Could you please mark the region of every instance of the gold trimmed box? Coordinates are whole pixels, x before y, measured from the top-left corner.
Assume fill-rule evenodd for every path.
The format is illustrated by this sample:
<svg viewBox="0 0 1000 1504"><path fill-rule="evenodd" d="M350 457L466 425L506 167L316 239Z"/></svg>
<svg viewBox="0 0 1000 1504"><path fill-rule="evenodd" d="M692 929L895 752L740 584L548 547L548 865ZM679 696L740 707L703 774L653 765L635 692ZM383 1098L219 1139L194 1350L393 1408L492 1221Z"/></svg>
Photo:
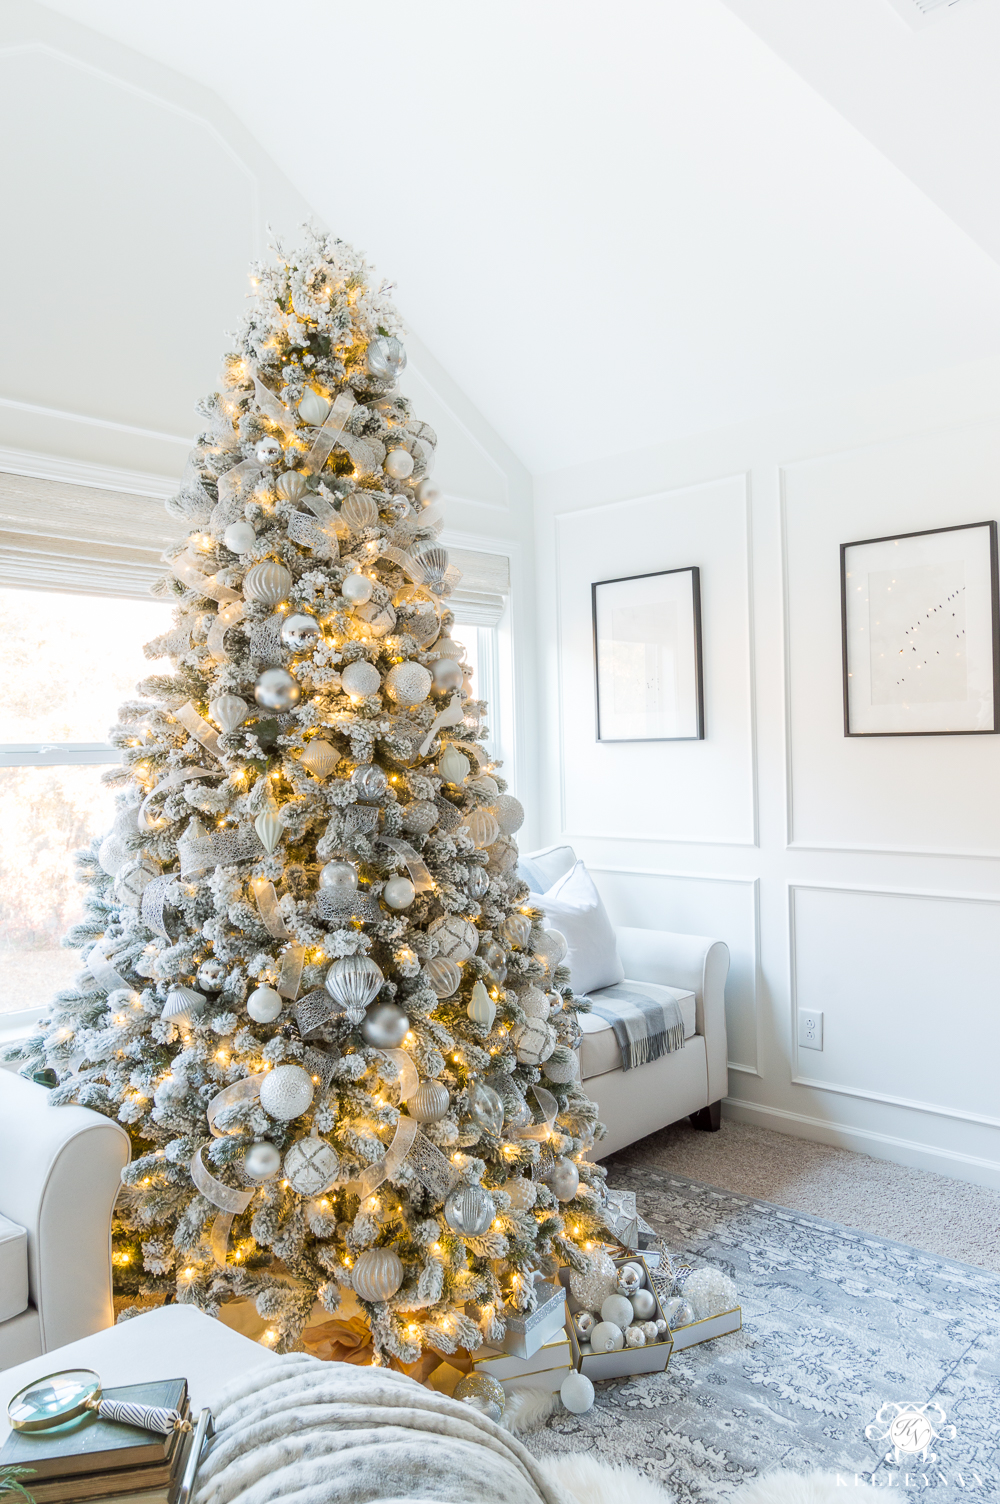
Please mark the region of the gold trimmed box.
<svg viewBox="0 0 1000 1504"><path fill-rule="evenodd" d="M604 1353L582 1352L572 1320L566 1325L572 1348L574 1366L593 1381L632 1375L665 1371L668 1367L674 1343L669 1327L661 1340L635 1348L624 1347L620 1350ZM658 1317L663 1317L662 1308L652 1280L650 1268L643 1256L637 1253L613 1260L617 1269L631 1262L640 1265L646 1275L647 1287L654 1296ZM559 1278L567 1292L567 1304L571 1315L582 1308L573 1296L569 1286L570 1269L565 1266L559 1270Z"/></svg>
<svg viewBox="0 0 1000 1504"><path fill-rule="evenodd" d="M713 1315L679 1327L672 1328L674 1351L678 1352L695 1345L742 1330L742 1308L738 1306L731 1310Z"/></svg>

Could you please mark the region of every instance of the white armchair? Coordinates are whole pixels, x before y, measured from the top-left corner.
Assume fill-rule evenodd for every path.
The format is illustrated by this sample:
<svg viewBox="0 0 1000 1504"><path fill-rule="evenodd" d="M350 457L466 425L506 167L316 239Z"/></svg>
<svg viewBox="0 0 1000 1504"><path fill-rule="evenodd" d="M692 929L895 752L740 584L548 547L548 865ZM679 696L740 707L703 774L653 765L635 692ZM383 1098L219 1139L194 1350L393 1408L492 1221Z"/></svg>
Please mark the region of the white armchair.
<svg viewBox="0 0 1000 1504"><path fill-rule="evenodd" d="M79 1106L51 1107L48 1089L0 1069L0 1370L87 1336L113 1324L110 1243L111 1212L130 1153L129 1137L117 1122Z"/></svg>
<svg viewBox="0 0 1000 1504"><path fill-rule="evenodd" d="M608 1132L596 1147L597 1157L604 1158L632 1142L687 1116L696 1127L714 1132L721 1124L721 1102L727 1093L727 1047L724 996L729 967L729 948L721 941L706 937L622 926L614 931L627 983L641 988L645 984L667 989L679 1003L685 1026L685 1046L630 1071L622 1071L617 1043L611 1025L593 1013L579 1016L584 1032L579 1051L583 1088L597 1105ZM562 845L521 856L519 871L535 892L544 892L578 860L571 847Z"/></svg>

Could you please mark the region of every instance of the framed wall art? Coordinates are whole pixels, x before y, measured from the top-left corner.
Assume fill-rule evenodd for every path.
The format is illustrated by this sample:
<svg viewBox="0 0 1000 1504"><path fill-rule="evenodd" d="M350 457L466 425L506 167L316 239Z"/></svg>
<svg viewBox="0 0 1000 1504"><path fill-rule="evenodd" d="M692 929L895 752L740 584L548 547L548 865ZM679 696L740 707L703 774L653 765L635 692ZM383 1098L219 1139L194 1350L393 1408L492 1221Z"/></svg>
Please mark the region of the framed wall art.
<svg viewBox="0 0 1000 1504"><path fill-rule="evenodd" d="M681 740L704 739L704 719L700 579L697 566L593 583L592 596L596 684L596 733L598 741Z"/></svg>
<svg viewBox="0 0 1000 1504"><path fill-rule="evenodd" d="M846 736L926 735L996 733L1000 695L1000 598L998 594L997 523L990 521L841 544L841 585L844 715Z"/></svg>

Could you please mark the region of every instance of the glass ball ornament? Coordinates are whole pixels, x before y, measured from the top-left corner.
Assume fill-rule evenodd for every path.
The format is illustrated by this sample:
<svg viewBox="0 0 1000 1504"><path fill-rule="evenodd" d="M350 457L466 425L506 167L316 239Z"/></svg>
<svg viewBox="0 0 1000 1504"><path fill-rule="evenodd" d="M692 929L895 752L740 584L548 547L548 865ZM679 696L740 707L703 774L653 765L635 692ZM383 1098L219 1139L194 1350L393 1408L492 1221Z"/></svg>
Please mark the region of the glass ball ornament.
<svg viewBox="0 0 1000 1504"><path fill-rule="evenodd" d="M472 923L456 915L444 915L432 922L427 931L437 941L440 954L459 965L476 953L479 941L479 932Z"/></svg>
<svg viewBox="0 0 1000 1504"><path fill-rule="evenodd" d="M395 336L382 336L371 341L367 350L367 364L369 372L378 379L394 381L405 367L407 362L405 348Z"/></svg>
<svg viewBox="0 0 1000 1504"><path fill-rule="evenodd" d="M285 712L293 708L301 699L301 688L291 674L280 668L271 668L264 671L257 679L254 690L254 696L257 703L262 708Z"/></svg>
<svg viewBox="0 0 1000 1504"><path fill-rule="evenodd" d="M344 499L341 506L341 518L353 532L361 532L367 528L377 526L379 519L378 505L373 497L364 492L355 492Z"/></svg>
<svg viewBox="0 0 1000 1504"><path fill-rule="evenodd" d="M502 1383L488 1374L473 1372L460 1379L453 1393L454 1399L478 1411L495 1423L499 1423L503 1414L506 1396Z"/></svg>
<svg viewBox="0 0 1000 1504"><path fill-rule="evenodd" d="M593 1406L595 1395L594 1385L588 1376L578 1371L571 1371L562 1381L559 1392L561 1401L568 1412L575 1414L584 1414Z"/></svg>
<svg viewBox="0 0 1000 1504"><path fill-rule="evenodd" d="M438 758L438 773L445 782L456 785L461 784L468 775L471 767L468 758L457 749L452 743L448 743Z"/></svg>
<svg viewBox="0 0 1000 1504"><path fill-rule="evenodd" d="M278 1065L266 1075L260 1086L260 1105L271 1117L283 1121L290 1121L302 1115L311 1105L314 1094L314 1085L311 1077L306 1070L295 1064Z"/></svg>
<svg viewBox="0 0 1000 1504"><path fill-rule="evenodd" d="M655 1318L657 1314L657 1304L654 1294L647 1288L636 1288L628 1293L635 1319L641 1322L648 1321Z"/></svg>
<svg viewBox="0 0 1000 1504"><path fill-rule="evenodd" d="M377 964L367 956L353 955L338 959L328 971L325 981L326 988L353 1021L360 1022L365 1010L374 999L384 982L384 976Z"/></svg>
<svg viewBox="0 0 1000 1504"><path fill-rule="evenodd" d="M505 793L497 796L492 806L493 812L500 830L504 834L509 836L515 834L523 824L525 816L525 811L519 800L513 796Z"/></svg>
<svg viewBox="0 0 1000 1504"><path fill-rule="evenodd" d="M617 1286L620 1293L630 1297L645 1284L645 1276L640 1266L634 1262L621 1266L618 1271Z"/></svg>
<svg viewBox="0 0 1000 1504"><path fill-rule="evenodd" d="M263 439L256 445L255 456L257 463L261 466L267 468L274 468L280 460L282 455L282 445L276 438L268 437Z"/></svg>
<svg viewBox="0 0 1000 1504"><path fill-rule="evenodd" d="M403 1282L405 1271L401 1260L394 1250L387 1248L373 1248L364 1251L358 1257L351 1272L353 1288L359 1299L372 1303L386 1301L396 1293Z"/></svg>
<svg viewBox="0 0 1000 1504"><path fill-rule="evenodd" d="M572 1317L574 1329L578 1336L588 1340L597 1321L595 1315L587 1310L578 1310Z"/></svg>
<svg viewBox="0 0 1000 1504"><path fill-rule="evenodd" d="M345 861L335 860L325 864L319 873L319 883L322 888L345 891L355 891L358 886L358 872L354 864Z"/></svg>
<svg viewBox="0 0 1000 1504"><path fill-rule="evenodd" d="M427 476L417 484L415 491L416 498L424 508L435 505L443 499L443 494L437 484Z"/></svg>
<svg viewBox="0 0 1000 1504"><path fill-rule="evenodd" d="M369 763L360 765L355 768L351 776L351 782L356 789L360 798L364 800L374 800L380 798L387 788L388 780L386 773L378 766Z"/></svg>
<svg viewBox="0 0 1000 1504"><path fill-rule="evenodd" d="M360 1031L364 1041L375 1048L386 1049L399 1047L409 1030L410 1024L409 1017L393 1002L376 1003L369 1008L361 1025Z"/></svg>
<svg viewBox="0 0 1000 1504"><path fill-rule="evenodd" d="M209 992L218 992L223 988L227 974L225 964L211 957L200 965L197 974L197 980L200 987Z"/></svg>
<svg viewBox="0 0 1000 1504"><path fill-rule="evenodd" d="M527 947L531 933L531 921L526 915L515 912L508 915L502 924L502 933L504 937L512 947L523 949Z"/></svg>
<svg viewBox="0 0 1000 1504"><path fill-rule="evenodd" d="M422 1123L430 1123L437 1122L446 1115L450 1104L450 1095L446 1086L437 1080L424 1080L411 1097L407 1099L406 1105L409 1115Z"/></svg>
<svg viewBox="0 0 1000 1504"><path fill-rule="evenodd" d="M488 889L490 880L489 875L485 868L477 866L469 870L468 889L470 896L477 900L485 895Z"/></svg>
<svg viewBox="0 0 1000 1504"><path fill-rule="evenodd" d="M573 1270L570 1274L570 1290L575 1302L588 1310L599 1311L603 1302L616 1288L617 1271L614 1263L608 1254L601 1250L590 1254L590 1269L586 1274Z"/></svg>
<svg viewBox="0 0 1000 1504"><path fill-rule="evenodd" d="M693 1308L683 1296L677 1295L669 1298L663 1302L662 1307L663 1317L671 1330L691 1323L696 1319Z"/></svg>
<svg viewBox="0 0 1000 1504"><path fill-rule="evenodd" d="M374 591L374 582L366 575L359 573L351 573L346 576L341 585L341 593L344 598L353 605L361 605L370 601Z"/></svg>
<svg viewBox="0 0 1000 1504"><path fill-rule="evenodd" d="M281 1014L283 1003L280 994L274 989L268 986L260 986L253 991L247 1001L247 1012L252 1020L261 1023L268 1023L273 1021Z"/></svg>
<svg viewBox="0 0 1000 1504"><path fill-rule="evenodd" d="M310 1135L295 1141L285 1153L283 1165L285 1176L296 1191L303 1195L313 1197L320 1195L331 1186L339 1174L340 1162L336 1149L324 1139L316 1135Z"/></svg>
<svg viewBox="0 0 1000 1504"><path fill-rule="evenodd" d="M621 1327L613 1323L602 1321L594 1326L590 1338L591 1350L595 1353L600 1353L623 1350L624 1346L624 1332Z"/></svg>
<svg viewBox="0 0 1000 1504"><path fill-rule="evenodd" d="M243 580L243 595L249 601L256 602L269 606L276 606L286 599L293 582L293 578L290 572L284 565L272 560L266 560L249 569Z"/></svg>
<svg viewBox="0 0 1000 1504"><path fill-rule="evenodd" d="M562 963L568 952L568 945L563 934L553 929L545 929L533 939L532 951L551 973Z"/></svg>
<svg viewBox="0 0 1000 1504"><path fill-rule="evenodd" d="M305 613L296 613L289 616L282 622L280 633L282 644L294 652L304 651L313 646L321 637L321 628L316 618Z"/></svg>
<svg viewBox="0 0 1000 1504"><path fill-rule="evenodd" d="M482 1082L475 1082L469 1089L466 1101L466 1112L476 1126L496 1137L500 1134L504 1119L504 1104L498 1093Z"/></svg>
<svg viewBox="0 0 1000 1504"><path fill-rule="evenodd" d="M412 474L414 467L414 461L412 456L406 448L398 447L388 451L383 467L385 473L395 480L404 481Z"/></svg>
<svg viewBox="0 0 1000 1504"><path fill-rule="evenodd" d="M241 555L253 549L257 540L257 535L251 524L245 521L237 521L226 527L223 537L224 544L231 552Z"/></svg>
<svg viewBox="0 0 1000 1504"><path fill-rule="evenodd" d="M499 833L499 828L495 819L491 813L482 807L477 807L464 820L465 827L473 840L477 849L484 849L492 845L496 840Z"/></svg>
<svg viewBox="0 0 1000 1504"><path fill-rule="evenodd" d="M618 1326L623 1330L633 1323L634 1314L631 1302L626 1296L614 1292L603 1301L600 1309L601 1321L610 1322Z"/></svg>
<svg viewBox="0 0 1000 1504"><path fill-rule="evenodd" d="M529 1210L536 1204L538 1189L534 1181L524 1176L514 1176L507 1180L501 1188L509 1195L512 1209L519 1211Z"/></svg>
<svg viewBox="0 0 1000 1504"><path fill-rule="evenodd" d="M244 1171L251 1178L257 1180L269 1179L279 1171L282 1162L280 1152L273 1144L264 1142L252 1145L246 1152L243 1162Z"/></svg>
<svg viewBox="0 0 1000 1504"><path fill-rule="evenodd" d="M464 676L462 670L456 661L445 658L440 658L433 664L433 686L436 691L443 693L462 688Z"/></svg>
<svg viewBox="0 0 1000 1504"><path fill-rule="evenodd" d="M381 682L381 677L377 669L366 660L360 659L347 665L341 672L341 683L345 692L356 697L366 697L378 692Z"/></svg>
<svg viewBox="0 0 1000 1504"><path fill-rule="evenodd" d="M412 708L427 699L432 683L432 674L421 664L414 661L406 661L394 665L386 676L385 691L394 703L405 708Z"/></svg>
<svg viewBox="0 0 1000 1504"><path fill-rule="evenodd" d="M438 812L436 807L430 800L413 800L402 809L402 823L405 830L413 834L426 834L432 830L438 819Z"/></svg>
<svg viewBox="0 0 1000 1504"><path fill-rule="evenodd" d="M461 1236L478 1237L485 1233L496 1216L496 1208L494 1200L485 1189L478 1185L459 1186L449 1194L444 1203L444 1216L449 1227Z"/></svg>
<svg viewBox="0 0 1000 1504"><path fill-rule="evenodd" d="M736 1284L723 1271L713 1267L705 1267L692 1271L684 1285L684 1298L691 1306L697 1319L704 1319L733 1309L738 1303Z"/></svg>
<svg viewBox="0 0 1000 1504"><path fill-rule="evenodd" d="M415 897L415 889L412 882L406 876L398 875L387 881L382 893L382 897L387 906L394 910L400 910L408 907L413 901Z"/></svg>
<svg viewBox="0 0 1000 1504"><path fill-rule="evenodd" d="M579 1171L573 1161L564 1157L559 1157L552 1168L545 1177L545 1182L560 1201L564 1202L572 1200L578 1192L580 1181Z"/></svg>
<svg viewBox="0 0 1000 1504"><path fill-rule="evenodd" d="M461 982L461 973L457 964L446 957L438 956L424 962L423 968L426 973L431 986L438 998L443 999L453 996Z"/></svg>

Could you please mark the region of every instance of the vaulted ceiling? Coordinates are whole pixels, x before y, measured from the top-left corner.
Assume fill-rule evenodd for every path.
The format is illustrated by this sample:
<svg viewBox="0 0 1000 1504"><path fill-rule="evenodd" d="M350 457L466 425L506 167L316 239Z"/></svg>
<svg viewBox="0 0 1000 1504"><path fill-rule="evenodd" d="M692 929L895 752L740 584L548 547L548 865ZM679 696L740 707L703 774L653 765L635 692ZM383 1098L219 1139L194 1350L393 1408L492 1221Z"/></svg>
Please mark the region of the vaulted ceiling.
<svg viewBox="0 0 1000 1504"><path fill-rule="evenodd" d="M962 0L934 25L913 31L899 8L912 0L723 0L507 0L491 7L458 0L360 5L342 0L173 0L157 7L120 0L59 0L50 7L208 86L223 99L330 228L369 251L422 342L535 474L940 367L1000 354L1000 136L992 74L1000 35L1000 0ZM200 182L188 184L192 218L189 255L177 270L197 300L199 282L219 280L234 258L224 229L244 208L216 193L210 152ZM108 143L108 169L121 177L121 213L140 212L154 225L158 163L117 139ZM72 287L100 274L101 246L74 244L70 222L63 244L49 249L47 276ZM141 320L141 276L127 293ZM72 208L73 183L58 185ZM30 139L20 171L31 172Z"/></svg>

